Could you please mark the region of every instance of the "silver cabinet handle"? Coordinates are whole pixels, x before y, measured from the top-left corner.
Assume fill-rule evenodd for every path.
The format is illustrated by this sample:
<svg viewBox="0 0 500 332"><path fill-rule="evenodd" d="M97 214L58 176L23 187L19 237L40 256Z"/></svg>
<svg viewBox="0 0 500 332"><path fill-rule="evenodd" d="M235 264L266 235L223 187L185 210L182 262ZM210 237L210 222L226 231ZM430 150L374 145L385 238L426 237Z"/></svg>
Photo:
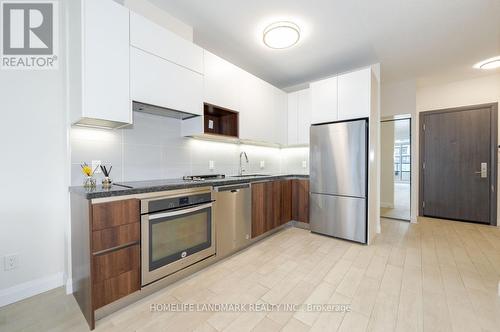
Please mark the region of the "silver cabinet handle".
<svg viewBox="0 0 500 332"><path fill-rule="evenodd" d="M162 213L154 214L150 214L149 216L149 220L153 220L167 217L176 216L205 209L206 208L212 207L213 203L207 203L209 204L205 204L186 209L177 210L175 211Z"/></svg>

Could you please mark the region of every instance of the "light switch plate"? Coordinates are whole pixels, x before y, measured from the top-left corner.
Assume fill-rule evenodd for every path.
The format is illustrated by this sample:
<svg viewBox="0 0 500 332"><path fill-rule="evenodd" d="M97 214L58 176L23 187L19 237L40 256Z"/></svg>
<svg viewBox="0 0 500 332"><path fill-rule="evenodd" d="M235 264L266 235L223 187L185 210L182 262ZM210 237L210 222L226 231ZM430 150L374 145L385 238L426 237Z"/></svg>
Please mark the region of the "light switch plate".
<svg viewBox="0 0 500 332"><path fill-rule="evenodd" d="M96 174L102 173L102 172L99 166L101 165L101 160L92 160L92 169L94 172L94 169Z"/></svg>
<svg viewBox="0 0 500 332"><path fill-rule="evenodd" d="M209 170L213 170L215 167L215 162L212 160L210 160L209 163Z"/></svg>
<svg viewBox="0 0 500 332"><path fill-rule="evenodd" d="M265 161L261 160L260 163L260 168L263 169L265 168Z"/></svg>
<svg viewBox="0 0 500 332"><path fill-rule="evenodd" d="M302 168L307 168L307 162L308 161L304 160L302 162Z"/></svg>

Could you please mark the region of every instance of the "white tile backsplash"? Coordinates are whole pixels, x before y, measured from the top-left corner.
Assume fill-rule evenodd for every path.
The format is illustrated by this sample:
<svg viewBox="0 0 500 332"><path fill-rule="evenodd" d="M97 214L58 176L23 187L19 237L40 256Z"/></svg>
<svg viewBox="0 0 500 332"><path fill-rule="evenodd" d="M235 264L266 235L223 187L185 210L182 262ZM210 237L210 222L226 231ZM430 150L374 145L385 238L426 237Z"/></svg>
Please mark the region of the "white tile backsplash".
<svg viewBox="0 0 500 332"><path fill-rule="evenodd" d="M187 138L181 137L181 120L142 113L134 112L134 125L125 129L111 130L74 127L71 130L71 185L81 185L83 178L80 167L81 162L86 162L90 164L92 160L100 160L107 165L113 165L111 177L115 182L124 181L147 180L169 178L178 178L185 175L219 173L234 175L238 173L240 151L247 152L249 160L248 165L243 161L247 173L267 173L271 174L284 173L307 174L309 169L302 168L302 161L306 159L308 164L308 148L290 148L282 149L249 145L240 145ZM214 160L215 166L213 170L209 170L209 160ZM261 169L260 164L264 160L265 167Z"/></svg>
<svg viewBox="0 0 500 332"><path fill-rule="evenodd" d="M292 148L281 149L281 158L282 172L290 174L309 174L309 147L292 147ZM306 161L306 168L303 167L303 162Z"/></svg>

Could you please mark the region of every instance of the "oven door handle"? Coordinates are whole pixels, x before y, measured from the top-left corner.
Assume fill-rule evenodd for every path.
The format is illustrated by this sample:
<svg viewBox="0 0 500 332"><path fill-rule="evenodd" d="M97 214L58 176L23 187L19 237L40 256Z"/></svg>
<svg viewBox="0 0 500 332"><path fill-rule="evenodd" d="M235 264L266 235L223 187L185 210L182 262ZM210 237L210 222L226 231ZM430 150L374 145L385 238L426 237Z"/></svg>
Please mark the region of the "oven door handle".
<svg viewBox="0 0 500 332"><path fill-rule="evenodd" d="M211 207L212 207L213 203L206 203L208 204L204 204L197 206L185 209L177 210L176 211L160 213L156 214L150 214L149 216L149 220L153 220L168 217L176 216L201 210Z"/></svg>

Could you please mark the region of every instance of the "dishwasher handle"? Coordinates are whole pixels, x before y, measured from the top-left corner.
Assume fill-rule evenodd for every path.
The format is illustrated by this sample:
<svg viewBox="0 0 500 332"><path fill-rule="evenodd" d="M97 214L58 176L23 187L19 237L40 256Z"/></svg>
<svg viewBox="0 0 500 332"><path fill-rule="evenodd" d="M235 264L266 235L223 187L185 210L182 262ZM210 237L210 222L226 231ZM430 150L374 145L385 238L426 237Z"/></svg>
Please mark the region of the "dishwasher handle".
<svg viewBox="0 0 500 332"><path fill-rule="evenodd" d="M244 183L242 184L230 185L214 187L214 190L217 192L226 192L228 191L234 193L239 192L240 189L245 189L250 188L250 183Z"/></svg>

